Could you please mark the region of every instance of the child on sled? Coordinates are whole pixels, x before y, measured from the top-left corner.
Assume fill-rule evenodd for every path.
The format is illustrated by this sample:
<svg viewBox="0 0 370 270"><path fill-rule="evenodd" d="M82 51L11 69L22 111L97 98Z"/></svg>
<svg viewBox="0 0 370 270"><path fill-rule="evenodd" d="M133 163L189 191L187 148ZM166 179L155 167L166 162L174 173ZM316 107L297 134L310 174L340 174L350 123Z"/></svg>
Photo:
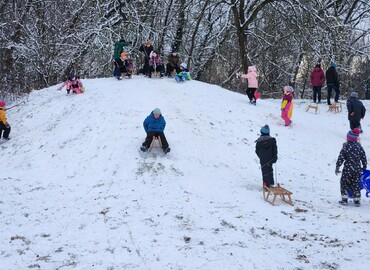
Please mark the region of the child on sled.
<svg viewBox="0 0 370 270"><path fill-rule="evenodd" d="M70 74L67 79L57 90L61 91L63 87L66 86L67 94L70 94L70 91L75 94L80 94L84 92L84 88L83 85L78 76L73 75L75 74Z"/></svg>
<svg viewBox="0 0 370 270"><path fill-rule="evenodd" d="M116 59L113 60L115 67L114 72L114 76L119 80L123 79L122 78L122 75L131 78L134 67L132 59L124 52L122 52L120 57L120 61L116 61L118 60Z"/></svg>
<svg viewBox="0 0 370 270"><path fill-rule="evenodd" d="M180 72L175 75L175 79L177 82L181 82L186 80L190 80L191 79L189 71L187 67L186 63L181 63L180 66Z"/></svg>

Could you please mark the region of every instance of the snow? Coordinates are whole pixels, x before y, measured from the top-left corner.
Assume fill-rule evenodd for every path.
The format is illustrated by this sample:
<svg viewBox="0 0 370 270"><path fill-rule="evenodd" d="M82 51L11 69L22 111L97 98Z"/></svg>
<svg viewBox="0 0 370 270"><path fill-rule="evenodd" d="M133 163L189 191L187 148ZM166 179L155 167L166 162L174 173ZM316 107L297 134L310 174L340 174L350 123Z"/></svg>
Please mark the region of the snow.
<svg viewBox="0 0 370 270"><path fill-rule="evenodd" d="M334 174L336 160L349 127L345 109L340 113L327 112L327 105L321 103L319 113L305 112L309 100L295 100L292 127L285 127L280 116L280 100L259 100L256 107L249 104L246 96L228 91L214 85L193 81L178 84L172 79L147 78L135 76L130 80L117 81L112 78L82 80L86 88L86 94L67 96L65 91L56 91L57 86L31 92L26 104L8 111L7 116L12 127L11 140L1 144L0 255L2 269L205 269L369 269L370 254L369 247L370 201L363 194L361 207L340 206L339 176ZM265 123L270 125L271 135L277 138L279 160L274 168L279 184L293 192L294 207L277 199L275 207L263 200L261 174L254 141L259 137L259 130ZM154 107L160 107L167 123L165 133L172 151L164 156L157 147L149 153L141 153L138 149L146 136L141 123ZM370 124L365 117L361 142L365 150L369 149ZM363 101L369 111L370 102Z"/></svg>

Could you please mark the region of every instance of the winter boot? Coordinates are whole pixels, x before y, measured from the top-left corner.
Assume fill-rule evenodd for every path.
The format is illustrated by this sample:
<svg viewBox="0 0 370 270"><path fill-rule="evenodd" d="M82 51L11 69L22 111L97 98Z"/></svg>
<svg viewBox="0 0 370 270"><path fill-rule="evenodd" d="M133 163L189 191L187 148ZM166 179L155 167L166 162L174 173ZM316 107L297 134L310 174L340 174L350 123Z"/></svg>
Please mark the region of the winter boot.
<svg viewBox="0 0 370 270"><path fill-rule="evenodd" d="M340 200L339 203L343 205L348 205L348 199L346 198L342 198L341 202Z"/></svg>
<svg viewBox="0 0 370 270"><path fill-rule="evenodd" d="M143 146L140 147L140 150L144 152L146 152L148 149L148 147L143 145Z"/></svg>
<svg viewBox="0 0 370 270"><path fill-rule="evenodd" d="M163 149L163 153L165 154L169 153L171 149L168 147Z"/></svg>
<svg viewBox="0 0 370 270"><path fill-rule="evenodd" d="M358 200L354 200L354 204L357 208L358 207L360 206L360 201Z"/></svg>

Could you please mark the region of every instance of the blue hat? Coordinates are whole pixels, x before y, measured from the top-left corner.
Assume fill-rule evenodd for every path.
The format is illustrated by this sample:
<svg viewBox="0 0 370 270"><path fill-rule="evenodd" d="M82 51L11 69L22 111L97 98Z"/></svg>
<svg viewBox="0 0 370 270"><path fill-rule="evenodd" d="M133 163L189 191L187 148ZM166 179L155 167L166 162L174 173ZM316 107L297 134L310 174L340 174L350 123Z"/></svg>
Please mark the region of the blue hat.
<svg viewBox="0 0 370 270"><path fill-rule="evenodd" d="M153 110L153 114L157 114L160 115L161 113L161 112L159 108L156 108Z"/></svg>
<svg viewBox="0 0 370 270"><path fill-rule="evenodd" d="M336 68L337 66L338 65L334 62L331 62L330 65L331 67Z"/></svg>
<svg viewBox="0 0 370 270"><path fill-rule="evenodd" d="M269 135L270 133L270 129L268 125L266 125L262 127L260 131L262 135Z"/></svg>

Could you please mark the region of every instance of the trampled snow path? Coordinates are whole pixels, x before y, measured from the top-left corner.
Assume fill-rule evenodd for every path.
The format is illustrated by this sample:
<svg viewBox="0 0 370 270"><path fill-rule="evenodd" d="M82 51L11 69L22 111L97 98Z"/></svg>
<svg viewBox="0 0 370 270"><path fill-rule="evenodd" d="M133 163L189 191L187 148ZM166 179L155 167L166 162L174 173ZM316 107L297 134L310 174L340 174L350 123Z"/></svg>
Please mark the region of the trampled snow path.
<svg viewBox="0 0 370 270"><path fill-rule="evenodd" d="M364 197L360 208L339 206L339 177L334 175L335 163L348 128L345 111L339 114L327 113L325 104L320 104L320 114L305 112L308 100L296 100L292 127L284 127L279 116L280 100L260 100L256 107L248 105L246 96L226 91L216 86L194 81L179 84L169 79L149 79L135 76L130 80L116 81L112 78L83 80L87 90L83 95L70 96L56 90L57 86L31 93L26 104L7 112L7 117L12 127L11 140L1 145L0 251L2 269L259 269L368 269L370 208L369 198ZM279 182L293 192L294 207L279 202L273 207L262 200L260 168L254 150L260 127L266 123L270 125L272 135L277 138L279 158L276 169ZM167 122L166 134L172 150L168 155L144 154L138 150L145 136L142 126L143 119L156 107L160 107ZM366 152L369 147L370 122L366 118L362 125L366 131L360 138ZM370 102L363 102L369 110Z"/></svg>

